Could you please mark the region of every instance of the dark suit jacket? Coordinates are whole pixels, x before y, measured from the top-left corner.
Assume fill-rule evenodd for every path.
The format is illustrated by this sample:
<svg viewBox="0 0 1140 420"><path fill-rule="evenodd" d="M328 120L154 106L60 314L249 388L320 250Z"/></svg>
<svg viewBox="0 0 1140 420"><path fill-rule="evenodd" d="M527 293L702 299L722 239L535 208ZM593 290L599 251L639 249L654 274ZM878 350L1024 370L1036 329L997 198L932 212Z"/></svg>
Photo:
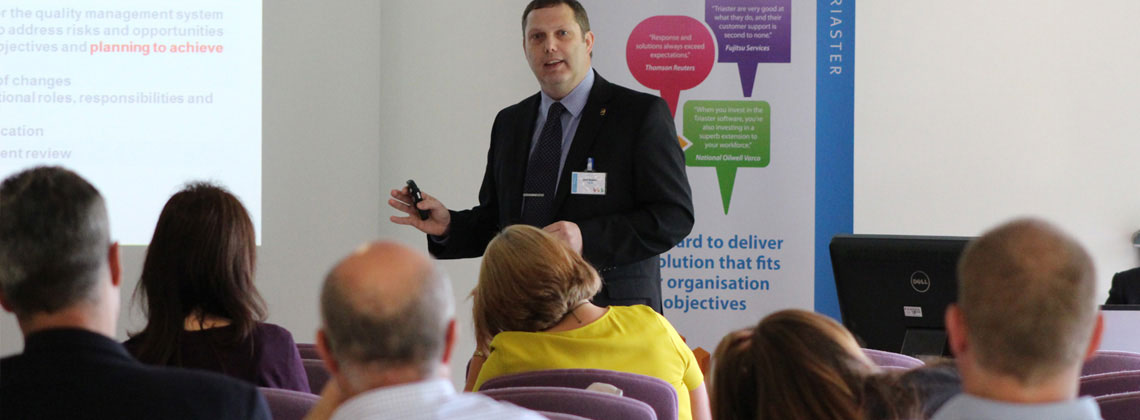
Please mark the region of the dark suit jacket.
<svg viewBox="0 0 1140 420"><path fill-rule="evenodd" d="M146 366L132 358L120 344L100 334L80 329L57 329L34 333L26 338L24 353L0 360L0 414L5 420L24 419L270 419L265 400L255 388L242 382L215 374L189 370Z"/></svg>
<svg viewBox="0 0 1140 420"><path fill-rule="evenodd" d="M667 104L659 97L614 85L595 73L595 80L561 173L554 203L556 219L577 223L582 232L584 257L602 273L605 283L602 295L619 304L647 303L660 312L660 279L657 255L673 247L691 231L694 217L684 158ZM464 258L481 256L488 243L503 227L520 222L525 171L541 97L537 94L499 112L494 122L484 178L479 195L479 205L469 210L453 212L448 238L444 244L429 240L429 251L438 258ZM594 171L606 173L606 194L602 196L569 194L571 173L585 170L588 158L594 158Z"/></svg>
<svg viewBox="0 0 1140 420"><path fill-rule="evenodd" d="M1109 292L1109 297L1104 304L1140 304L1140 267L1116 273L1113 278L1111 288Z"/></svg>

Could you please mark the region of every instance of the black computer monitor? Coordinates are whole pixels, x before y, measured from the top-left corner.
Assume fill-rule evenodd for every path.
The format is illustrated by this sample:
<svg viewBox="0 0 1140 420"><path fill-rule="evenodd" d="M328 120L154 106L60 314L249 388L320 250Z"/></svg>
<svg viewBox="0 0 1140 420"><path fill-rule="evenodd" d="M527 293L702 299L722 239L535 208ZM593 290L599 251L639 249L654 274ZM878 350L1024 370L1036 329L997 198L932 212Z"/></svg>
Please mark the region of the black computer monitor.
<svg viewBox="0 0 1140 420"><path fill-rule="evenodd" d="M945 332L944 317L946 307L957 299L957 262L970 237L907 236L897 235L836 235L830 243L830 252L843 324L852 332L864 347L916 356L942 355L950 356Z"/></svg>

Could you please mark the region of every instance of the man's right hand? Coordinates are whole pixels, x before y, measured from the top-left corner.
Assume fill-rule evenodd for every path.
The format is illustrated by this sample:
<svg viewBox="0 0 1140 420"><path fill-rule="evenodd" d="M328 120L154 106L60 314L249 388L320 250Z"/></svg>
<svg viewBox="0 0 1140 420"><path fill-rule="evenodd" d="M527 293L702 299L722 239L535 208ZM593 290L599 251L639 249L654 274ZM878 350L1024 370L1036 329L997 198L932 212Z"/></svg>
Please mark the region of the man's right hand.
<svg viewBox="0 0 1140 420"><path fill-rule="evenodd" d="M397 224L412 226L425 233L437 236L443 236L447 233L450 222L450 212L441 202L428 194L421 192L423 199L418 205L418 209L430 211L429 219L422 220L416 210L412 208L413 200L406 186L398 190L391 190L391 198L387 202L392 208L402 211L407 216L390 216L390 221Z"/></svg>

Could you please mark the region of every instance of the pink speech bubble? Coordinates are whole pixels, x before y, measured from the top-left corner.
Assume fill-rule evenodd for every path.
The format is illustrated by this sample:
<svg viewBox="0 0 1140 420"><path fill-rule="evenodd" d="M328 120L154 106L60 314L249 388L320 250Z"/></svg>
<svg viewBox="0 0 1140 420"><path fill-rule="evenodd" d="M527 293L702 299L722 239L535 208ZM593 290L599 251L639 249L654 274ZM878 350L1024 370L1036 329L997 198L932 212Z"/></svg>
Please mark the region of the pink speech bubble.
<svg viewBox="0 0 1140 420"><path fill-rule="evenodd" d="M637 81L648 88L659 90L662 98L668 103L671 113L675 116L680 91L693 88L705 80L711 71L715 60L715 48L712 35L702 22L687 16L655 16L644 20L634 28L627 43L626 56L629 69Z"/></svg>

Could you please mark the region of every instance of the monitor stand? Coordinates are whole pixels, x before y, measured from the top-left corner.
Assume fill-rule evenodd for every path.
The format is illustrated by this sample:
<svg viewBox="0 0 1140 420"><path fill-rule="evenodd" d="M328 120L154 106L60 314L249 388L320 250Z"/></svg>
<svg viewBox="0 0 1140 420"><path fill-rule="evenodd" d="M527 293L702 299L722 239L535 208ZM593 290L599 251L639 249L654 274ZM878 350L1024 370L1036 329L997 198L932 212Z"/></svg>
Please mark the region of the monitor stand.
<svg viewBox="0 0 1140 420"><path fill-rule="evenodd" d="M939 329L928 329L908 328L905 333L901 351L899 353L914 357L918 357L941 356L946 355L945 350L947 346L947 336L945 330Z"/></svg>

